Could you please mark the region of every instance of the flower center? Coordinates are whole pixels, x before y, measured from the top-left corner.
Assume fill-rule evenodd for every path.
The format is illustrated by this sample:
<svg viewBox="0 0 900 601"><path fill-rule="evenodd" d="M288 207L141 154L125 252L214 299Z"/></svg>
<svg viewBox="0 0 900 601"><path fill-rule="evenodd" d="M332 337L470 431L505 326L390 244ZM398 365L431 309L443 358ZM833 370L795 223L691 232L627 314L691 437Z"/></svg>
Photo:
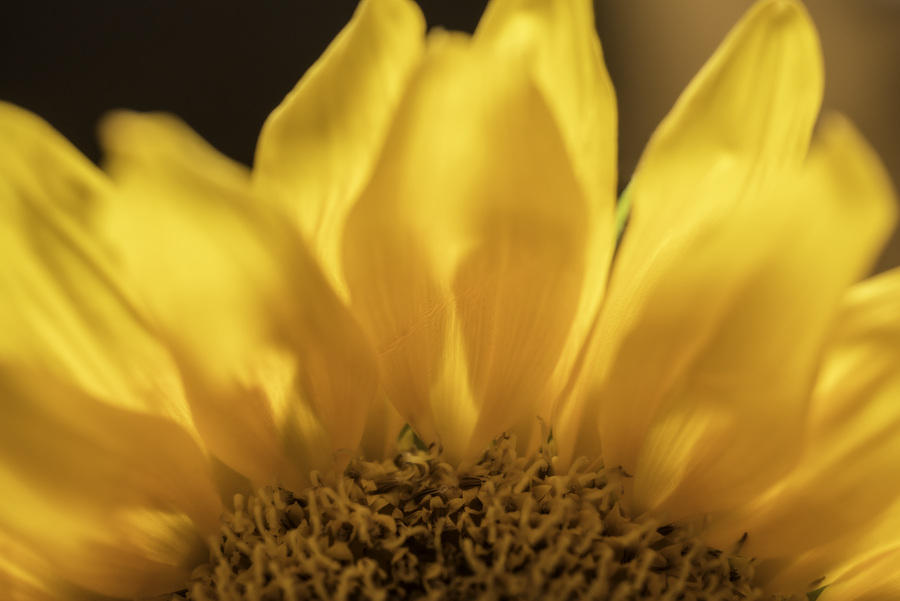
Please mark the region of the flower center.
<svg viewBox="0 0 900 601"><path fill-rule="evenodd" d="M458 472L431 450L400 453L393 462L354 461L333 486L320 481L299 495L279 488L267 488L246 500L237 495L234 511L225 516L220 536L212 546L209 563L197 569L188 589L176 597L202 601L253 601L441 599L553 600L580 599L659 599L725 601L763 598L762 593L752 585L752 561L705 546L681 528L629 517L619 505L621 473L578 462L565 473L558 472L544 454L519 458L510 439L499 439L475 466Z"/></svg>

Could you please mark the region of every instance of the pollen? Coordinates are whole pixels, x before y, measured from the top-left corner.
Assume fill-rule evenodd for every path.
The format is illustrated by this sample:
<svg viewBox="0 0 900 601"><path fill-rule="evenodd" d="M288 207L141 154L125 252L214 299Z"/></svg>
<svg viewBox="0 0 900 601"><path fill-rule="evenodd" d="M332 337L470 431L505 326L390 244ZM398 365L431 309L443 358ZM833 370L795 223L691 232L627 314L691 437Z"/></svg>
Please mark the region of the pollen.
<svg viewBox="0 0 900 601"><path fill-rule="evenodd" d="M414 449L381 463L355 460L336 482L328 483L313 474L313 486L300 493L269 487L248 498L235 496L234 510L225 515L219 536L211 542L209 562L196 570L188 587L172 599L202 601L298 601L310 599L345 601L440 600L572 600L576 599L718 601L768 599L753 583L753 561L705 546L681 527L629 516L620 503L625 475L582 460L561 472L545 452L531 457L517 456L513 440L501 437L471 468L458 470L444 461L435 449Z"/></svg>

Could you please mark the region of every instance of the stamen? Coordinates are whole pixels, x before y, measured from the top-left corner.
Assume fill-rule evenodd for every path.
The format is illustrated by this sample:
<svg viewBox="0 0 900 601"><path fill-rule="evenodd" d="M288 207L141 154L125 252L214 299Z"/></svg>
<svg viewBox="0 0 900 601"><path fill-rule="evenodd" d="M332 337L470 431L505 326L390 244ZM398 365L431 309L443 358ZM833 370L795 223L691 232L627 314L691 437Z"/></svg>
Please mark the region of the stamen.
<svg viewBox="0 0 900 601"><path fill-rule="evenodd" d="M593 467L583 459L561 474L544 454L529 458L517 457L513 441L500 438L474 467L458 472L433 450L416 450L398 455L393 462L354 461L333 486L318 480L299 495L279 488L266 488L248 499L236 496L234 511L225 516L220 537L212 545L209 563L197 569L188 589L174 598L198 601L299 601L308 599L389 601L397 599L572 600L578 599L720 601L763 599L761 591L753 586L753 561L706 547L678 526L629 517L620 504L622 473Z"/></svg>

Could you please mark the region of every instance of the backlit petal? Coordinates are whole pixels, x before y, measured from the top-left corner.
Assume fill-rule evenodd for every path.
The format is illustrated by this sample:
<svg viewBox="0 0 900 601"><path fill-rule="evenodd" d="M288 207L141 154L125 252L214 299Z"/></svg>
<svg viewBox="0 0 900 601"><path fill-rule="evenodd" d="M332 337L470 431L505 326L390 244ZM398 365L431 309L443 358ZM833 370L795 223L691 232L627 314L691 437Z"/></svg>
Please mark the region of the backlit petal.
<svg viewBox="0 0 900 601"><path fill-rule="evenodd" d="M376 342L387 394L402 414L426 440L440 439L450 456L458 459L479 453L492 437L523 422L536 423L536 405L544 396L568 333L581 290L584 268L586 203L552 117L521 63L507 60L464 37L444 34L432 38L430 50L402 105L373 178L349 217L345 245L345 265L353 307Z"/></svg>
<svg viewBox="0 0 900 601"><path fill-rule="evenodd" d="M262 194L284 205L288 214L294 216L331 283L343 293L345 289L340 268L340 242L347 213L369 177L407 80L420 59L424 44L424 20L417 6L411 0L363 0L350 22L265 123L259 139L254 166L254 180Z"/></svg>
<svg viewBox="0 0 900 601"><path fill-rule="evenodd" d="M148 310L176 351L198 427L209 447L224 463L258 483L282 482L297 487L311 468L327 469L338 450L354 451L359 442L368 406L375 392L374 364L361 332L330 289L292 226L253 195L248 170L219 156L183 124L168 116L119 113L106 120L103 132L110 159L110 170L118 189L108 202L106 229L131 277L147 299Z"/></svg>

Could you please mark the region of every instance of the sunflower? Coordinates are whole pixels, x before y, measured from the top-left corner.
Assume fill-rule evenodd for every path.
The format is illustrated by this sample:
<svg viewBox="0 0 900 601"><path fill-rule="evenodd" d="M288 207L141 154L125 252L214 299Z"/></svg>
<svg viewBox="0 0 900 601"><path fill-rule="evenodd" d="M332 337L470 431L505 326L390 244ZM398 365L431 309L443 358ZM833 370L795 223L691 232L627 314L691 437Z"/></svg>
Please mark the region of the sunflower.
<svg viewBox="0 0 900 601"><path fill-rule="evenodd" d="M900 597L900 270L862 280L894 224L896 207L891 185L876 156L845 118L826 115L811 142L822 93L821 53L814 27L798 1L762 0L739 22L661 123L616 205L616 106L587 0L492 0L474 35L431 31L410 0L363 0L349 24L264 124L251 171L220 155L171 115L114 113L101 123L105 168L97 169L36 115L0 103L0 303L0 484L0 587L9 599L296 599L485 598L737 599L816 592L824 600L882 600Z"/></svg>

